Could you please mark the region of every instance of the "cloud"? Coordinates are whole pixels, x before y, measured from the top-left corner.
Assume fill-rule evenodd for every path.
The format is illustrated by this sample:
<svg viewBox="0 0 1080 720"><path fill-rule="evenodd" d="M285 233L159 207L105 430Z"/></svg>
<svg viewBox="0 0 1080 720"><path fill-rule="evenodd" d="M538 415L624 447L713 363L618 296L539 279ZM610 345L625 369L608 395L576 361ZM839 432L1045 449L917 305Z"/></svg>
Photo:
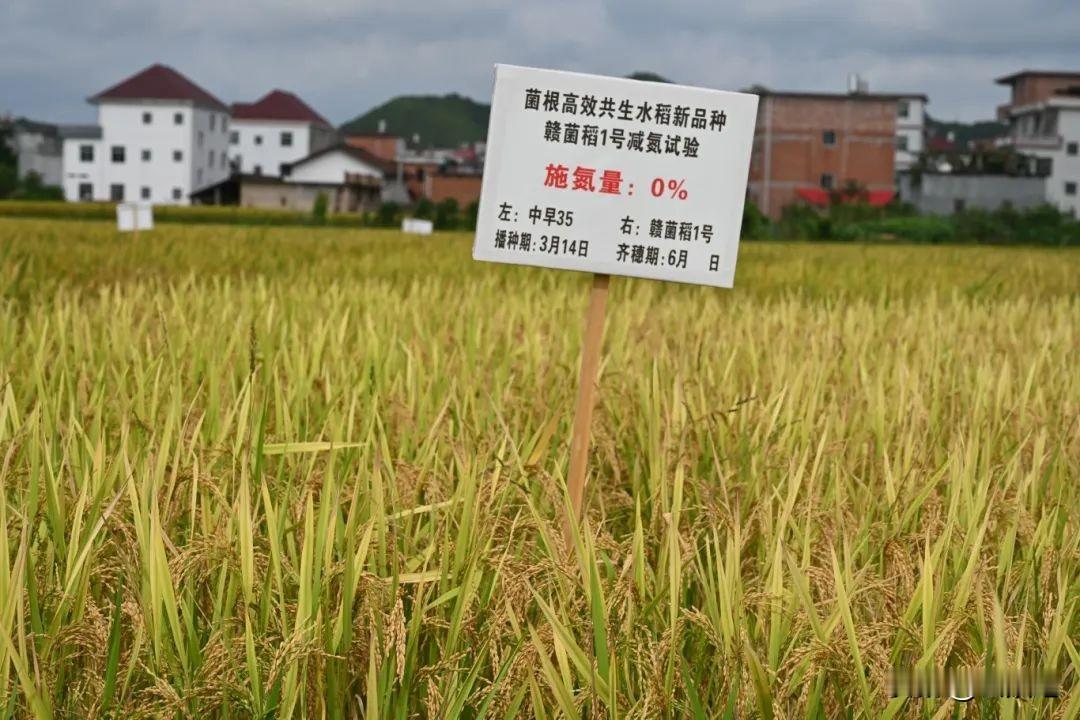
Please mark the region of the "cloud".
<svg viewBox="0 0 1080 720"><path fill-rule="evenodd" d="M88 4L59 0L5 0L0 11L0 110L60 121L93 119L83 99L153 62L168 62L226 101L255 99L275 86L293 90L334 121L342 122L397 94L461 92L483 100L490 95L492 63L503 62L621 75L637 70L651 70L687 84L738 90L756 82L782 89L843 90L847 73L859 71L870 79L872 89L926 92L931 98L931 112L940 117L973 119L991 116L1006 94L992 79L1023 67L1080 68L1080 2L1049 0L1018 3L1001 0L895 0L887 4L830 0L763 0L739 4L700 0L557 0L508 3L495 0L442 0L428 3L363 0L325 0L312 4L281 0L191 0L182 3L153 0L98 0Z"/></svg>

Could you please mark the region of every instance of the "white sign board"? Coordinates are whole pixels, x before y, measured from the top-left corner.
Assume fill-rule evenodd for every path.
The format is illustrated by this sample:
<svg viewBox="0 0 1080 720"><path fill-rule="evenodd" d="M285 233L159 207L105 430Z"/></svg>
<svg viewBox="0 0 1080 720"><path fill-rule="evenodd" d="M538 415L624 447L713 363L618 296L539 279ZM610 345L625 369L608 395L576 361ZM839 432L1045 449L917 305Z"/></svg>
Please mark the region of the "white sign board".
<svg viewBox="0 0 1080 720"><path fill-rule="evenodd" d="M124 232L153 229L153 209L151 204L125 203L120 203L116 205L117 223L118 231Z"/></svg>
<svg viewBox="0 0 1080 720"><path fill-rule="evenodd" d="M497 65L473 258L479 260L732 287L758 102L757 95L502 65Z"/></svg>
<svg viewBox="0 0 1080 720"><path fill-rule="evenodd" d="M426 235L430 235L433 230L433 225L432 221L428 220L409 218L405 218L402 222L402 231L408 233Z"/></svg>

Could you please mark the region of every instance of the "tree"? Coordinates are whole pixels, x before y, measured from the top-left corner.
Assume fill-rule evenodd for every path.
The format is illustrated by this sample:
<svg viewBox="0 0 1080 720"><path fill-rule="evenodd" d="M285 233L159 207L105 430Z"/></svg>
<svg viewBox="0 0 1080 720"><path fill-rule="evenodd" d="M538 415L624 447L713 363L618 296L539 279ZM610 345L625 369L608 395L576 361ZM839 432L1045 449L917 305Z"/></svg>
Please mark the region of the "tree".
<svg viewBox="0 0 1080 720"><path fill-rule="evenodd" d="M0 121L0 198L7 198L12 196L18 188L17 167L17 158L12 148L12 141L14 130L13 125L7 121Z"/></svg>
<svg viewBox="0 0 1080 720"><path fill-rule="evenodd" d="M13 149L14 129L14 125L9 121L0 120L0 165L7 166L7 165L14 166L17 164L17 157Z"/></svg>
<svg viewBox="0 0 1080 720"><path fill-rule="evenodd" d="M31 200L45 200L49 201L64 200L62 188L55 186L48 186L44 184L41 175L35 171L31 171L18 183L17 188L11 195L20 199Z"/></svg>
<svg viewBox="0 0 1080 720"><path fill-rule="evenodd" d="M435 205L431 200L423 196L417 203L412 215L414 217L420 219L432 219L435 212Z"/></svg>
<svg viewBox="0 0 1080 720"><path fill-rule="evenodd" d="M445 230L452 230L458 228L460 221L460 215L459 206L457 200L453 198L447 198L438 204L436 208L436 215L434 223L436 229Z"/></svg>
<svg viewBox="0 0 1080 720"><path fill-rule="evenodd" d="M319 192L315 199L313 207L313 219L316 224L325 224L328 210L328 195L324 192Z"/></svg>
<svg viewBox="0 0 1080 720"><path fill-rule="evenodd" d="M466 208L464 221L465 225L464 229L472 231L476 229L479 207L479 201L473 201Z"/></svg>
<svg viewBox="0 0 1080 720"><path fill-rule="evenodd" d="M18 187L17 172L15 166L11 165L0 165L0 199L5 199L10 197L14 194Z"/></svg>
<svg viewBox="0 0 1080 720"><path fill-rule="evenodd" d="M377 218L377 224L382 227L396 227L400 221L400 207L397 203L391 202L383 202L379 208Z"/></svg>

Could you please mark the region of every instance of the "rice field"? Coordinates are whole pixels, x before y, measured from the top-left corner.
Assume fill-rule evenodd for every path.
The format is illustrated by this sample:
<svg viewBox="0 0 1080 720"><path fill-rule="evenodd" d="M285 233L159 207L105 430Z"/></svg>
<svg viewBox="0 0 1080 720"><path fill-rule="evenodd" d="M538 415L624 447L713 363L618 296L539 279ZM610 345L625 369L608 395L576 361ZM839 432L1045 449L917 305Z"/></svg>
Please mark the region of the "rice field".
<svg viewBox="0 0 1080 720"><path fill-rule="evenodd" d="M1076 718L1080 704L1080 251L1017 248L744 243L733 291L613 278L583 520L569 545L563 540L564 483L588 276L472 262L466 234L411 238L390 231L165 225L134 240L105 223L0 219L0 672L0 717L239 718ZM1046 666L1061 674L1060 699L889 699L885 681L890 666Z"/></svg>

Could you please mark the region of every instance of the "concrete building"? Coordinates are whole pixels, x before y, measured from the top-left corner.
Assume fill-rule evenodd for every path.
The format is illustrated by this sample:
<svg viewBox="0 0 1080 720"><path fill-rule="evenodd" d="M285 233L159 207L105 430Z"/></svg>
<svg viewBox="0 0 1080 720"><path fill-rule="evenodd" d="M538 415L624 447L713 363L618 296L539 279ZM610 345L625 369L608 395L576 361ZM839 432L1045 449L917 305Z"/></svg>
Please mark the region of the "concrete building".
<svg viewBox="0 0 1080 720"><path fill-rule="evenodd" d="M276 176L281 176L283 167L335 144L337 139L336 132L329 122L293 93L277 89L252 103L234 103L231 109L232 121L229 137L229 154L231 169L242 174Z"/></svg>
<svg viewBox="0 0 1080 720"><path fill-rule="evenodd" d="M67 200L138 201L160 204L188 204L190 193L221 181L228 173L227 145L228 133L228 108L215 97L172 68L158 64L147 68L88 99L98 107L98 126L91 128L76 128L63 135L63 189Z"/></svg>
<svg viewBox="0 0 1080 720"><path fill-rule="evenodd" d="M1010 102L998 107L998 117L1009 124L1009 135L998 141L1000 145L1034 157L1041 174L1046 174L1045 201L1064 211L1080 217L1080 72L1040 71L1025 70L997 79L997 83L1009 86L1011 91Z"/></svg>
<svg viewBox="0 0 1080 720"><path fill-rule="evenodd" d="M44 186L61 187L63 175L62 166L62 143L57 125L32 121L24 118L18 118L11 123L12 132L11 145L17 159L17 175L20 180L24 180L32 173L36 173Z"/></svg>
<svg viewBox="0 0 1080 720"><path fill-rule="evenodd" d="M769 218L778 219L785 207L800 202L827 207L834 193L854 184L863 191L868 202L879 205L888 203L894 197L898 125L898 103L913 96L862 92L845 93L783 92L757 87L748 90L760 96L749 178L749 197Z"/></svg>
<svg viewBox="0 0 1080 720"><path fill-rule="evenodd" d="M327 196L329 214L375 210L395 185L396 166L360 148L339 144L321 150L295 162L284 164L282 176L245 174L237 173L219 183L195 193L191 201L200 204L236 204L247 207L272 208L311 212L320 194Z"/></svg>
<svg viewBox="0 0 1080 720"><path fill-rule="evenodd" d="M925 148L926 134L926 118L925 107L928 101L927 97L921 93L908 96L899 96L896 101L897 115L897 124L895 166L897 172L901 172L913 166Z"/></svg>

